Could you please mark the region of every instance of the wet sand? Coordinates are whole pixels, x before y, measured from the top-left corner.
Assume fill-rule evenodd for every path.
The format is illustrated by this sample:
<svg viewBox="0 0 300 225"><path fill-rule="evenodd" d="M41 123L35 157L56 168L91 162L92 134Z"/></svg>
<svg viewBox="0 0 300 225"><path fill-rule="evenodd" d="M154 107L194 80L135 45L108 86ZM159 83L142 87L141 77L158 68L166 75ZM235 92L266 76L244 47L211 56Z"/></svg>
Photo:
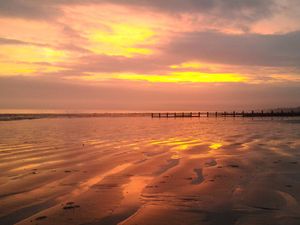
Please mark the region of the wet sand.
<svg viewBox="0 0 300 225"><path fill-rule="evenodd" d="M300 119L284 119L208 118L154 119L142 118L93 118L49 119L0 122L0 225L16 224L20 225L35 224L58 224L99 225L103 224L150 225L170 224L223 225L300 225Z"/></svg>

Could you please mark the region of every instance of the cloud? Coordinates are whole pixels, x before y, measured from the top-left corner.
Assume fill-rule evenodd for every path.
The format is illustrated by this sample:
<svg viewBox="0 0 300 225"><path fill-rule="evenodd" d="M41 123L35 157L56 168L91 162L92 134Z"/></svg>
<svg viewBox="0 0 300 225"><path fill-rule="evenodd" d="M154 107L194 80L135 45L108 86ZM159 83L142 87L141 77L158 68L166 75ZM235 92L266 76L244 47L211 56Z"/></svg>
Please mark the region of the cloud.
<svg viewBox="0 0 300 225"><path fill-rule="evenodd" d="M107 78L110 74L114 75L118 73L150 76L155 75L166 76L179 71L193 76L191 72L215 74L221 73L236 74L250 78L251 82L274 82L273 77L277 77L276 81L280 80L279 78L296 78L299 74L300 68L299 64L300 58L300 32L295 32L284 34L263 35L257 34L241 34L237 35L214 32L192 32L185 33L173 38L166 46L161 46L157 54L146 56L139 55L132 57L101 55L92 54L88 53L74 60L59 63L58 66L65 68L68 72L64 71L60 71L52 75L61 76L71 76L75 77L86 76L86 74L98 74L99 78ZM196 62L201 65L199 68L173 68L174 66L190 62Z"/></svg>
<svg viewBox="0 0 300 225"><path fill-rule="evenodd" d="M27 18L30 19L48 19L49 17L53 17L57 16L60 12L58 8L51 4L47 4L47 1L43 1L27 0L26 1L22 0L0 0L0 16L5 17Z"/></svg>
<svg viewBox="0 0 300 225"><path fill-rule="evenodd" d="M198 13L214 15L223 18L238 19L255 20L268 16L272 14L272 10L275 5L275 0L242 0L244 1L236 0L184 0L186 1L178 0L166 0L162 1L158 0L155 1L151 0L132 0L126 1L118 0L108 1L117 3L147 7L154 8L158 10L163 11L177 13Z"/></svg>
<svg viewBox="0 0 300 225"><path fill-rule="evenodd" d="M68 63L60 65L78 72L104 72L109 73L122 72L145 73L154 73L159 71L163 71L168 68L169 65L180 62L179 58L172 57L168 57L163 55L145 56L141 56L133 58L131 58L120 56L95 55L94 55L90 54L79 58L75 63L68 64Z"/></svg>
<svg viewBox="0 0 300 225"><path fill-rule="evenodd" d="M77 5L96 4L114 4L137 7L142 7L147 10L156 10L171 13L197 13L214 15L221 18L245 20L254 21L271 15L276 1L274 0L225 0L167 0L126 0L128 1L120 0L45 0L41 1L29 0L8 0L10 1L2 0L0 2L0 16L17 17L33 19L54 17L61 13L60 6L72 5L77 4Z"/></svg>
<svg viewBox="0 0 300 225"><path fill-rule="evenodd" d="M300 31L283 34L264 35L256 34L248 34L236 35L213 32L198 32L184 33L168 45L165 50L171 54L179 54L187 59L192 60L196 59L202 61L206 61L215 63L219 63L239 65L274 66L275 67L283 66L294 67L299 67L300 57Z"/></svg>
<svg viewBox="0 0 300 225"><path fill-rule="evenodd" d="M49 47L49 45L45 44L31 42L18 40L16 39L4 38L0 37L0 45L29 45L36 46L45 47Z"/></svg>
<svg viewBox="0 0 300 225"><path fill-rule="evenodd" d="M9 45L13 44L11 45L16 45L20 44L23 45L25 44L26 45L30 43L18 40L13 39L1 38L0 36L0 45Z"/></svg>
<svg viewBox="0 0 300 225"><path fill-rule="evenodd" d="M0 77L0 96L1 108L7 108L56 109L92 109L115 110L218 110L250 110L254 105L256 109L269 108L280 106L291 106L300 105L299 97L300 93L299 83L274 85L266 84L252 85L254 84L224 84L220 85L214 84L196 84L183 86L179 84L153 84L130 82L108 83L100 83L96 85L89 85L67 81L59 81L47 78L19 77Z"/></svg>

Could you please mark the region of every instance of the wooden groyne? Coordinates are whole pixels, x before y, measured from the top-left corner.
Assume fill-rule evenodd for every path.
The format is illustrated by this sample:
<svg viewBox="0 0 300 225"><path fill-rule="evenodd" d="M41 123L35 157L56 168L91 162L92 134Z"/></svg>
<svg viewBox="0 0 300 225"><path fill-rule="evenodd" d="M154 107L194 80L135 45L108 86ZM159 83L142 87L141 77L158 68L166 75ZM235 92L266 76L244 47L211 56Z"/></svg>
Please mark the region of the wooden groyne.
<svg viewBox="0 0 300 225"><path fill-rule="evenodd" d="M151 117L154 118L176 118L191 117L189 118L196 117L291 117L300 116L300 112L288 111L290 112L283 111L277 112L279 111L272 111L264 112L262 109L261 111L257 111L245 112L246 111L238 112L234 111L230 112L182 112L175 112L151 113Z"/></svg>

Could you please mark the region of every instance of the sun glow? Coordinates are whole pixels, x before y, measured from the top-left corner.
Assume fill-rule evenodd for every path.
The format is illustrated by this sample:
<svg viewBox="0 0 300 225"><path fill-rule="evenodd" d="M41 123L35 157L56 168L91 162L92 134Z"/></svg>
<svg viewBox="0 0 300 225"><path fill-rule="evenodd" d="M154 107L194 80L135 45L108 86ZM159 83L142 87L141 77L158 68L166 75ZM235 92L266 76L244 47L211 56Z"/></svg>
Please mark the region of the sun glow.
<svg viewBox="0 0 300 225"><path fill-rule="evenodd" d="M147 55L153 53L153 50L145 45L153 44L154 40L153 38L155 34L153 30L148 27L144 26L140 26L125 24L111 24L108 30L95 30L91 31L88 37L91 43L90 50L98 54L116 55L120 55L130 57L137 54Z"/></svg>
<svg viewBox="0 0 300 225"><path fill-rule="evenodd" d="M165 75L146 74L124 73L115 73L111 74L103 73L86 73L86 76L80 78L80 79L94 81L113 80L117 79L121 80L136 81L144 81L154 83L206 83L221 82L219 83L228 82L246 82L247 78L241 75L235 74L226 74L210 73L192 72L171 72Z"/></svg>
<svg viewBox="0 0 300 225"><path fill-rule="evenodd" d="M1 68L0 72L0 76L14 76L18 75L33 76L39 75L41 73L47 73L56 72L64 70L64 68L59 67L55 66L39 64L29 63L25 63L5 62L0 62L0 68Z"/></svg>
<svg viewBox="0 0 300 225"><path fill-rule="evenodd" d="M150 75L128 74L121 74L116 77L116 78L120 79L131 80L136 80L152 82L157 83L178 83L182 82L187 83L200 83L221 82L241 82L246 81L246 78L240 75L234 74L221 74L215 73L209 74L211 73L193 72L172 72L166 75Z"/></svg>
<svg viewBox="0 0 300 225"><path fill-rule="evenodd" d="M20 75L18 74L27 75L32 73L35 71L33 67L29 64L19 64L7 62L0 62L0 68L1 66L0 75L8 76L6 75Z"/></svg>
<svg viewBox="0 0 300 225"><path fill-rule="evenodd" d="M7 60L15 62L26 62L30 63L37 62L48 62L46 63L59 62L64 60L67 58L67 54L63 51L54 50L54 49L46 47L33 46L29 45L28 46L12 45L7 45L5 46L1 46L0 51L0 59Z"/></svg>
<svg viewBox="0 0 300 225"><path fill-rule="evenodd" d="M0 49L0 65L1 69L0 71L0 75L4 76L26 75L38 75L38 73L45 73L56 72L64 69L54 64L60 62L67 60L68 58L67 54L63 51L59 51L51 48L29 45L3 45Z"/></svg>

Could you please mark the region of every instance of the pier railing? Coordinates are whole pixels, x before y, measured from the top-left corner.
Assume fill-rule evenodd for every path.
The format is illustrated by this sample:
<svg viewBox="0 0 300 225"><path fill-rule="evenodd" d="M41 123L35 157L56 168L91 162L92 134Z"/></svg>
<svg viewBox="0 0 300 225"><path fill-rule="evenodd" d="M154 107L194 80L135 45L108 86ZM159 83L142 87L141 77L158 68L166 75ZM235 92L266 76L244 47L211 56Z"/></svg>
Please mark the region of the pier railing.
<svg viewBox="0 0 300 225"><path fill-rule="evenodd" d="M300 116L300 112L288 111L290 112L284 111L279 111L281 112L275 111L270 111L266 112L262 111L255 111L245 112L247 111L238 112L234 111L230 112L223 111L225 112L171 112L155 113L151 113L151 117L154 118L173 118L194 117L289 117Z"/></svg>

